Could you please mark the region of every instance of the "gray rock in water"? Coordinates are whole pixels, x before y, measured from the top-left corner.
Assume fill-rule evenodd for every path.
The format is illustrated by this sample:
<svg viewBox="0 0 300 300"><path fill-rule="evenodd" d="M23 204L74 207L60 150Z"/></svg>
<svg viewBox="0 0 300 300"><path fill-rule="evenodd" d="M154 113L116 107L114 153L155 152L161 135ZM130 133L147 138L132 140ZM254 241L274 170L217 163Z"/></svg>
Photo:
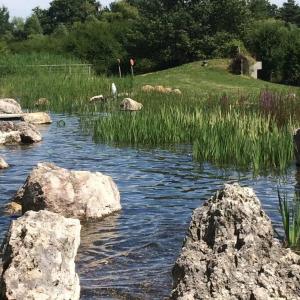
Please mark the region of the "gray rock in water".
<svg viewBox="0 0 300 300"><path fill-rule="evenodd" d="M45 124L51 124L52 122L50 115L44 112L36 112L32 113L29 113L23 114L22 119L26 122L32 124L38 125Z"/></svg>
<svg viewBox="0 0 300 300"><path fill-rule="evenodd" d="M21 114L22 112L21 106L20 105L16 100L8 98L3 98L5 99L0 99L0 114Z"/></svg>
<svg viewBox="0 0 300 300"><path fill-rule="evenodd" d="M16 220L12 221L6 240L3 246L3 272L1 278L1 299L10 300L39 300L43 299L54 300L77 300L80 296L80 290L79 279L75 270L75 258L80 241L80 224L79 220L65 218L57 214L47 211L33 212L31 211Z"/></svg>
<svg viewBox="0 0 300 300"><path fill-rule="evenodd" d="M29 210L37 211L44 209L58 213L67 217L86 218L100 218L121 209L120 196L117 186L110 177L98 172L94 173L86 171L72 171L58 167L53 164L47 163L41 163L34 169L28 177L24 185L18 192L16 198L12 200L21 204L23 213Z"/></svg>
<svg viewBox="0 0 300 300"><path fill-rule="evenodd" d="M0 121L0 144L10 144L22 142L23 143L34 143L39 142L43 139L40 133L36 128L35 126L26 122L12 122Z"/></svg>
<svg viewBox="0 0 300 300"><path fill-rule="evenodd" d="M225 185L224 189L219 192L200 208L196 209L193 214L191 224L180 255L173 269L174 288L171 299L208 299L231 300L300 299L300 257L288 249L283 248L281 244L274 238L271 222L262 209L260 203L252 189L242 188L238 185Z"/></svg>
<svg viewBox="0 0 300 300"><path fill-rule="evenodd" d="M0 156L0 169L5 169L9 167L9 166L6 161L5 161L3 157Z"/></svg>

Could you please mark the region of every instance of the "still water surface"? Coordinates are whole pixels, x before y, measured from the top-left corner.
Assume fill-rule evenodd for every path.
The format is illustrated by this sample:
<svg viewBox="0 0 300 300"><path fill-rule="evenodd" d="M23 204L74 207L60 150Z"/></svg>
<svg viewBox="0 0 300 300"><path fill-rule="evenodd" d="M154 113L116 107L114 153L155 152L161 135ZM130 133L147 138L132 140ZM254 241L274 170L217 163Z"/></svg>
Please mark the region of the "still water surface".
<svg viewBox="0 0 300 300"><path fill-rule="evenodd" d="M8 170L0 171L0 206L5 205L25 179L31 170L38 162L47 161L69 169L100 171L113 177L121 192L122 211L102 220L83 224L81 236L81 244L77 258L77 268L81 282L81 299L166 299L172 287L171 269L179 253L193 210L212 195L225 182L239 181L242 185L252 186L261 200L265 209L271 218L277 230L281 232L280 221L277 206L277 188L279 177L261 177L253 179L251 174L218 169L209 164L201 165L193 161L188 147L185 151L146 150L112 147L93 143L90 137L82 134L77 117L66 117L62 115L53 115L53 125L39 127L44 137L43 143L27 146L0 147L0 152L12 166ZM5 233L11 220L2 210L0 214L0 239ZM292 193L296 184L295 174L297 170L291 169L284 185ZM66 127L57 127L57 121L64 119Z"/></svg>

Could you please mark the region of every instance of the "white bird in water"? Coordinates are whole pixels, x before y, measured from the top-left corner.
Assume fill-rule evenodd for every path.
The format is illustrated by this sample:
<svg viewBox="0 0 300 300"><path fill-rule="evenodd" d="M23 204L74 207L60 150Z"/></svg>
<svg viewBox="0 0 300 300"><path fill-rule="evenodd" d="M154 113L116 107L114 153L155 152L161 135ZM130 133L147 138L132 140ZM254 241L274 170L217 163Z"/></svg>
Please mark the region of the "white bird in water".
<svg viewBox="0 0 300 300"><path fill-rule="evenodd" d="M116 98L117 96L117 88L115 84L116 83L112 83L112 88L111 89L113 97Z"/></svg>

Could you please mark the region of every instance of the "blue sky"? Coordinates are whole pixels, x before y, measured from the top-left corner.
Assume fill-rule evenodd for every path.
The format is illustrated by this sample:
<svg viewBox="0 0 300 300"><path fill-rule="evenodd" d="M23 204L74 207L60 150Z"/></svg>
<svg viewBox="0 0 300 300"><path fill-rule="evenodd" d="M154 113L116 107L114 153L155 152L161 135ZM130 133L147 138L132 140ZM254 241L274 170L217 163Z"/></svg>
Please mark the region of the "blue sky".
<svg viewBox="0 0 300 300"><path fill-rule="evenodd" d="M30 15L31 13L32 8L39 6L42 8L47 8L49 5L50 0L0 0L0 6L4 5L4 6L8 7L11 16L15 16L26 17ZM271 0L271 2L276 4L279 5L286 1L282 0ZM101 4L105 6L106 5L107 5L112 1L108 0L100 0ZM295 2L299 2L300 0L299 0Z"/></svg>

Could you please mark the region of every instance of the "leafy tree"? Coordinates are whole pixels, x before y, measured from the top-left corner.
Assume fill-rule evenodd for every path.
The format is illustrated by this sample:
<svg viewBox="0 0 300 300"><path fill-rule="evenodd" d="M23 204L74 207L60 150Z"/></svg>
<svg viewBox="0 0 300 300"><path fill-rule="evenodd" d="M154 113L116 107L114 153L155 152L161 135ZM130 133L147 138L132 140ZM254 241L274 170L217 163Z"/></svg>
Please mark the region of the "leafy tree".
<svg viewBox="0 0 300 300"><path fill-rule="evenodd" d="M285 58L283 67L282 80L285 84L300 86L300 29L295 26L291 26L290 31L288 37L289 43L287 44L287 48L285 54Z"/></svg>
<svg viewBox="0 0 300 300"><path fill-rule="evenodd" d="M269 17L275 17L278 13L278 8L276 5L272 4L271 4L269 0L248 0L248 7L251 12L252 16L257 19L265 19Z"/></svg>
<svg viewBox="0 0 300 300"><path fill-rule="evenodd" d="M70 25L76 22L84 22L89 16L93 15L97 15L98 11L98 8L100 8L100 4L94 0L75 0L71 1L67 0L55 0L50 3L50 7L47 11L47 14L52 30L60 24Z"/></svg>
<svg viewBox="0 0 300 300"><path fill-rule="evenodd" d="M25 23L23 18L19 17L14 17L11 22L12 30L12 34L14 39L18 40L22 40L26 38L25 32L24 31L24 27Z"/></svg>
<svg viewBox="0 0 300 300"><path fill-rule="evenodd" d="M37 15L34 14L28 18L27 19L24 25L24 32L27 37L34 34L41 34L43 33L43 29L42 28L39 20L37 16Z"/></svg>
<svg viewBox="0 0 300 300"><path fill-rule="evenodd" d="M285 55L287 50L287 46L289 42L288 38L289 34L289 30L282 21L277 20L273 19L267 19L269 20L264 20L254 23L252 28L249 31L246 38L246 46L250 51L257 59L262 61L263 65L263 69L261 72L262 78L266 80L277 81L281 81L281 75L283 67L285 60Z"/></svg>
<svg viewBox="0 0 300 300"><path fill-rule="evenodd" d="M105 72L109 72L110 67L115 64L116 60L124 55L124 49L114 36L111 31L109 24L106 22L102 22L98 20L94 20L83 23L77 22L72 27L67 41L66 42L66 48L67 52L71 53L89 62L94 64L99 73Z"/></svg>
<svg viewBox="0 0 300 300"><path fill-rule="evenodd" d="M5 6L1 6L3 7L0 7L0 36L3 36L7 31L11 30L11 25L9 21L9 14L8 10Z"/></svg>
<svg viewBox="0 0 300 300"><path fill-rule="evenodd" d="M293 23L299 26L300 26L300 6L296 4L295 0L287 0L289 1L285 2L280 10L280 15L282 19L286 22Z"/></svg>

